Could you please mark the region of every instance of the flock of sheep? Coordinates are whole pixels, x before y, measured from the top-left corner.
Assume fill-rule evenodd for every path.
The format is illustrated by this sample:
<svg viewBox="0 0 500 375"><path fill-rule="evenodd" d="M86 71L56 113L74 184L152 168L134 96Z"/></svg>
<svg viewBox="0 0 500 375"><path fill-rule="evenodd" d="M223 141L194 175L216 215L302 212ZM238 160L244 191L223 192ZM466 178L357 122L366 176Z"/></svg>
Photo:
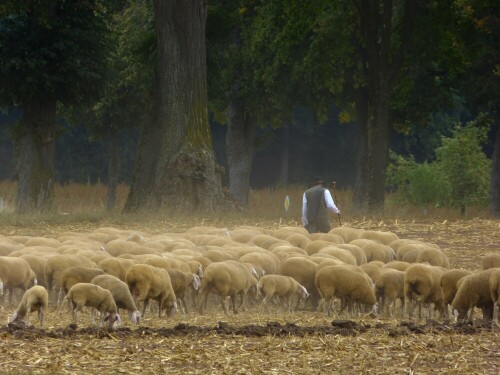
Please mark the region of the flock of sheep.
<svg viewBox="0 0 500 375"><path fill-rule="evenodd" d="M41 327L49 303L61 309L70 306L74 323L78 322L78 312L89 306L95 323L95 311L99 311L102 325L107 320L109 327L121 321L119 309L126 310L132 323L138 324L142 315L153 310L148 308L150 299L156 301L158 317L165 311L170 315L177 309L187 314L192 307L203 313L211 300L219 300L226 315L228 298L235 314L249 303L260 303L260 309L268 308L270 303L281 305L290 313L300 306L329 314L337 308L337 313L363 314L372 313L411 318L417 311L420 319L424 308L430 318L437 311L441 318L473 319L474 308L480 308L484 319L497 323L500 298L500 253L493 253L482 257L482 270L449 269L448 257L437 245L409 239L399 239L395 233L343 227L334 228L328 233L309 234L301 227L284 227L274 230L248 226L237 227L232 230L204 226L191 228L184 233L149 235L112 228L101 228L89 233L66 232L55 238L20 236L0 236L0 290L3 305L12 304L18 288L25 292L10 321L29 320L30 313L37 311Z"/></svg>

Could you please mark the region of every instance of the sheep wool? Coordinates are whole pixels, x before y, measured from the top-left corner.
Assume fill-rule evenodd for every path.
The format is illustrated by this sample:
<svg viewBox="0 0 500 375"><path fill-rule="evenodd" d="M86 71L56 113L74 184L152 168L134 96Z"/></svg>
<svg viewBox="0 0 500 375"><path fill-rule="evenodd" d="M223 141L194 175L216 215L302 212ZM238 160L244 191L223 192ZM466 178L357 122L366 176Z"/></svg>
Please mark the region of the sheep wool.
<svg viewBox="0 0 500 375"><path fill-rule="evenodd" d="M27 324L29 323L29 317L32 312L37 311L40 325L43 329L43 324L44 312L47 308L48 304L48 295L47 291L44 287L40 286L34 286L24 292L21 302L9 321L13 322L24 319Z"/></svg>

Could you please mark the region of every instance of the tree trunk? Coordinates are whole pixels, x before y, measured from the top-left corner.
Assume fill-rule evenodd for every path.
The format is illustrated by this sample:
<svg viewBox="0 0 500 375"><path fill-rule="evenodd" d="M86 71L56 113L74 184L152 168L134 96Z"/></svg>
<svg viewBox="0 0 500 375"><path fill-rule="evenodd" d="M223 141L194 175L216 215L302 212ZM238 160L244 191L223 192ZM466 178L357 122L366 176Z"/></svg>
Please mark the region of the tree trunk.
<svg viewBox="0 0 500 375"><path fill-rule="evenodd" d="M157 210L160 206L171 210L212 211L226 205L221 182L222 169L216 165L212 147L207 108L205 25L207 12L206 3L201 0L155 0L154 5L157 45L157 64L151 118L143 124L130 194L126 202L125 211L134 211L148 209Z"/></svg>
<svg viewBox="0 0 500 375"><path fill-rule="evenodd" d="M287 186L288 182L289 170L289 160L290 126L285 124L283 127L283 132L281 152L280 159L280 165L278 173L278 177L277 182L278 186Z"/></svg>
<svg viewBox="0 0 500 375"><path fill-rule="evenodd" d="M370 124L368 131L368 166L367 203L369 212L377 214L383 212L384 207L386 171L388 163L389 147L389 136L390 132L389 121L389 93L388 88L384 88L379 91L373 107L371 107L373 120Z"/></svg>
<svg viewBox="0 0 500 375"><path fill-rule="evenodd" d="M234 96L228 108L228 129L226 137L227 158L228 162L229 182L229 188L231 193L243 207L247 207L250 187L250 177L253 158L254 143L256 126L255 121L246 113L244 101ZM238 91L238 88L233 87L233 91Z"/></svg>
<svg viewBox="0 0 500 375"><path fill-rule="evenodd" d="M356 182L354 187L353 202L352 202L354 210L360 212L364 212L367 208L368 160L368 130L369 126L368 121L368 94L366 88L362 88L358 90L356 98L356 104L357 122L359 130L357 161L357 171Z"/></svg>
<svg viewBox="0 0 500 375"><path fill-rule="evenodd" d="M120 149L118 143L118 132L114 129L111 128L108 138L108 174L107 197L107 210L112 211L115 207L116 201L117 187L119 178L120 166Z"/></svg>
<svg viewBox="0 0 500 375"><path fill-rule="evenodd" d="M494 149L493 158L492 172L491 179L491 211L493 216L500 219L500 125L499 125L496 133ZM500 121L500 117L498 120Z"/></svg>
<svg viewBox="0 0 500 375"><path fill-rule="evenodd" d="M37 213L50 211L53 199L55 135L56 131L56 100L39 98L41 99L23 104L23 113L16 142L17 166L17 174L18 186L16 200L16 213Z"/></svg>

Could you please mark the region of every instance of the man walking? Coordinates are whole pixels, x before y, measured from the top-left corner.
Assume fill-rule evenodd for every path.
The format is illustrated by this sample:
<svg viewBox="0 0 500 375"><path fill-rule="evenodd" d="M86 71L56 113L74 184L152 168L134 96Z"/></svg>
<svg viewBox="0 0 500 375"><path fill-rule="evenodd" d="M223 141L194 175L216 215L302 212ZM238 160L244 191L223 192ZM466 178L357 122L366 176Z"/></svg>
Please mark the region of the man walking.
<svg viewBox="0 0 500 375"><path fill-rule="evenodd" d="M331 210L333 213L340 214L339 210L336 206L329 190L323 187L324 183L319 177L314 177L312 183L312 187L303 193L302 220L304 226L308 231L310 233L318 233L316 232L327 233L331 228L328 219L328 210Z"/></svg>

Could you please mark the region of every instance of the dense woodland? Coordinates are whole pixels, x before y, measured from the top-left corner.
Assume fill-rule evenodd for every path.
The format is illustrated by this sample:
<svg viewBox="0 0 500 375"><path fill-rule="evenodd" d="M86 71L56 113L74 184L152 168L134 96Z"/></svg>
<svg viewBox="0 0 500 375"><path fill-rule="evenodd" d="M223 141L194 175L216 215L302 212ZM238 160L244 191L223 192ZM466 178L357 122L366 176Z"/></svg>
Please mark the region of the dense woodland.
<svg viewBox="0 0 500 375"><path fill-rule="evenodd" d="M0 4L0 180L17 179L16 213L51 211L54 183L102 181L108 183L108 208L113 208L117 182L124 181L132 187L124 211L129 212L161 207L170 210L208 211L247 206L249 189L308 182L313 174L336 180L339 188L353 188L356 208L376 214L383 210L386 191L400 191L402 200L408 204L491 205L493 215L500 216L500 48L500 3L496 1L455 0L433 1L401 0L229 1L225 0L83 1L6 1Z"/></svg>

